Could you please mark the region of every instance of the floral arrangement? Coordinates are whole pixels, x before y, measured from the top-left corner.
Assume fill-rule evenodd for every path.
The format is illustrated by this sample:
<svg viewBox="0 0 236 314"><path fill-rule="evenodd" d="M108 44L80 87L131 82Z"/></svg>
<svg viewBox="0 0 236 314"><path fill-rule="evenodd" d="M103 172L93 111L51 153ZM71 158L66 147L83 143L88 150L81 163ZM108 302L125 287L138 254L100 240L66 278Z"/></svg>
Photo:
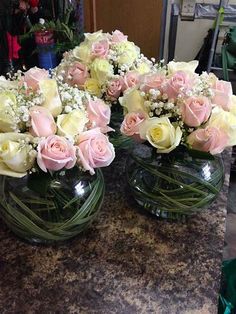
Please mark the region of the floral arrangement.
<svg viewBox="0 0 236 314"><path fill-rule="evenodd" d="M168 153L181 145L191 149L209 153L213 155L220 153L228 146L236 145L236 96L233 96L231 83L220 80L213 74L204 73L200 75L196 74L195 70L198 64L198 61L184 62L175 62L171 61L166 67L157 67L149 73L142 75L139 84L132 88L128 89L120 99L125 115L121 127L121 132L124 134L142 142L146 141L154 147L158 153Z"/></svg>
<svg viewBox="0 0 236 314"><path fill-rule="evenodd" d="M112 109L111 124L112 128L116 131L111 134L111 140L116 148L128 148L133 143L132 139L120 133L120 125L123 119L122 108L119 103L119 99L128 89L133 87L140 82L140 78L144 74L154 70L156 66L154 57L150 60L141 53L139 47L132 42L128 40L128 37L118 30L111 33L103 33L101 30L95 33L86 33L84 41L72 50L64 54L64 57L61 63L54 72L57 78L66 83L81 90L85 90L92 95L96 96L105 101Z"/></svg>
<svg viewBox="0 0 236 314"><path fill-rule="evenodd" d="M130 41L128 41L127 36L117 30L111 33L103 33L101 30L96 33L85 33L85 39L81 44L65 54L61 63L58 67L56 73L62 80L70 85L89 92L90 94L104 99L107 103L112 104L117 102L119 97L129 88L135 86L138 82L141 75L150 71L154 65L154 59L148 60L144 55L140 53L140 48Z"/></svg>
<svg viewBox="0 0 236 314"><path fill-rule="evenodd" d="M15 81L9 81L2 78L0 82L0 174L16 177L22 177L28 173L33 173L41 169L44 173L73 168L76 165L84 171L88 171L93 175L96 168L108 166L113 160L115 155L113 146L109 141L107 134L110 130L109 125L111 112L109 106L99 99L66 83L50 78L48 71L37 68L33 68L23 74L19 73Z"/></svg>

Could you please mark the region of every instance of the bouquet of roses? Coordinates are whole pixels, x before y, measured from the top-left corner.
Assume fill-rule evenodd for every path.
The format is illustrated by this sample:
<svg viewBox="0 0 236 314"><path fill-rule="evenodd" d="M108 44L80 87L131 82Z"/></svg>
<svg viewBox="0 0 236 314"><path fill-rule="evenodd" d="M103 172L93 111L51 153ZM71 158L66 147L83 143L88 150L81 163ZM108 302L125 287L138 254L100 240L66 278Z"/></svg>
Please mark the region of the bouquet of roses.
<svg viewBox="0 0 236 314"><path fill-rule="evenodd" d="M95 173L94 169L107 166L111 163L115 155L113 146L110 142L106 133L110 130L109 125L111 112L109 106L97 98L66 83L50 78L48 71L36 68L32 68L24 74L20 74L16 80L12 82L2 79L0 81L0 174L17 177L23 177L29 172L35 172L40 169L45 173L72 168L76 165L83 170L88 170L91 175Z"/></svg>
<svg viewBox="0 0 236 314"><path fill-rule="evenodd" d="M65 54L61 63L55 71L56 78L72 86L76 87L102 99L111 106L112 113L111 120L111 126L117 131L112 133L111 140L117 148L128 147L132 143L131 139L120 134L120 125L122 121L122 112L118 99L127 90L137 85L142 75L151 71L154 67L155 59L149 60L140 52L140 48L130 41L128 41L127 36L117 30L111 34L100 31L93 33L89 33L85 34L85 39L81 44Z"/></svg>
<svg viewBox="0 0 236 314"><path fill-rule="evenodd" d="M166 67L159 68L143 75L140 80L140 83L133 88L128 90L120 100L123 107L125 115L121 127L121 132L126 135L134 138L139 141L146 141L154 147L158 153L169 153L181 144L191 149L197 150L213 154L221 153L228 146L236 145L236 97L232 93L231 83L220 80L212 73L199 75L194 72L197 66L197 61L192 61L188 63L171 61Z"/></svg>
<svg viewBox="0 0 236 314"><path fill-rule="evenodd" d="M173 219L178 219L200 211L211 204L219 192L224 182L223 167L220 156L212 156L222 152L225 148L236 144L236 98L232 93L232 88L229 82L221 81L213 74L204 73L200 75L196 74L197 61L187 62L175 62L171 61L168 65L152 71L142 76L139 85L126 91L120 102L124 109L124 119L121 126L121 132L126 135L145 145L136 145L127 162L126 175L131 192L139 205L158 216Z"/></svg>
<svg viewBox="0 0 236 314"><path fill-rule="evenodd" d="M149 72L153 66L153 62L149 60L140 53L140 48L136 46L133 42L128 41L126 36L121 32L117 30L111 34L100 31L93 33L85 33L85 40L71 51L65 53L62 61L56 71L56 75L60 77L63 81L71 85L87 91L92 95L101 97L109 103L113 103L117 102L119 96L127 89L136 85L139 80L140 75Z"/></svg>

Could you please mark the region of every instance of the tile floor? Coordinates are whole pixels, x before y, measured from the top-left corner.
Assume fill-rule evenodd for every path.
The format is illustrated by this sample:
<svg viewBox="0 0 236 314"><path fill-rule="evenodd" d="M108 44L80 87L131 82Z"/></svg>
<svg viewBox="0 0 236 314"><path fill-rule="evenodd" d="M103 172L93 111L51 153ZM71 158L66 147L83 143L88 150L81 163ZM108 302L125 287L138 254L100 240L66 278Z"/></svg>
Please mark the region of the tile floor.
<svg viewBox="0 0 236 314"><path fill-rule="evenodd" d="M227 216L226 225L225 244L224 253L224 258L225 260L229 259L236 258L236 154L232 160L232 166L230 184L228 198L227 212L228 212Z"/></svg>

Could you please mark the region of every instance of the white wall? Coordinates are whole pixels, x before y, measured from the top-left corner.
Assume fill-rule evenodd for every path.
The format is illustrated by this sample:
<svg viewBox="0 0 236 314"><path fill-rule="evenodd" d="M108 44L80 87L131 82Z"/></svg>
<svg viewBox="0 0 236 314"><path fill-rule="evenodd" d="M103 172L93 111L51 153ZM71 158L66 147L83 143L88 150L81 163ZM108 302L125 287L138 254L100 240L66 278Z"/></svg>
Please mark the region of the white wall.
<svg viewBox="0 0 236 314"><path fill-rule="evenodd" d="M175 61L188 61L193 60L203 43L204 38L207 34L208 29L211 28L214 22L213 20L200 19L196 19L193 21L181 21L179 17L178 23L176 43L175 56ZM181 0L171 0L173 1L168 1L167 20L166 30L165 43L164 56L167 61L168 46L169 24L170 20L171 6L172 3L179 3ZM200 0L195 3L207 3L218 4L220 0ZM219 39L222 40L227 27L222 27ZM236 0L229 0L229 4L236 4Z"/></svg>

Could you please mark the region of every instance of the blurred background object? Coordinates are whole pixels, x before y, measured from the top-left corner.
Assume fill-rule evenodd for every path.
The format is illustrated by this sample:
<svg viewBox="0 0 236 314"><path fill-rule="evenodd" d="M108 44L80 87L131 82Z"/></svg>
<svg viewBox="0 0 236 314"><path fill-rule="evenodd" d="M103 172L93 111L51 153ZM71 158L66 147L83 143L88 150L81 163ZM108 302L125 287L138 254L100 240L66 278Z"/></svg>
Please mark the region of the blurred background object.
<svg viewBox="0 0 236 314"><path fill-rule="evenodd" d="M83 32L83 19L81 7L82 1L76 0L1 0L0 5L0 75L6 75L8 72L13 73L20 69L27 69L34 66L40 66L48 68L54 67L60 59L63 53L72 48L80 42L81 35ZM45 31L53 33L53 43L46 47L46 42L43 46L36 42L34 33ZM44 25L39 23L40 18L46 20ZM39 34L35 37L39 38Z"/></svg>

